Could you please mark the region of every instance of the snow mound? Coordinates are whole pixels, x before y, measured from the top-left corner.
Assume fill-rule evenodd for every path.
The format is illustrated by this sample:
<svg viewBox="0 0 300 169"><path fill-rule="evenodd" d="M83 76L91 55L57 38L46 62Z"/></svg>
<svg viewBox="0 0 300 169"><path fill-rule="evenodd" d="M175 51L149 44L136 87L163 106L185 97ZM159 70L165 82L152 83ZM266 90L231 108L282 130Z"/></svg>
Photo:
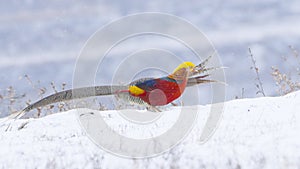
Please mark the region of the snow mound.
<svg viewBox="0 0 300 169"><path fill-rule="evenodd" d="M76 110L51 115L38 119L21 119L13 122L10 130L5 132L6 126L0 126L0 168L129 168L207 168L300 168L300 92L295 92L288 95L280 97L266 97L262 98L234 100L225 103L225 109L216 131L208 141L202 144L199 140L203 126L209 114L210 105L202 106L197 106L200 113L197 121L191 133L177 146L168 152L158 156L147 159L128 159L115 156L102 150L91 141L81 127L76 114ZM121 123L116 111L103 111L102 113L106 120L118 130L122 131L131 129L135 132L148 131L133 127L129 128L127 123ZM172 115L172 110L163 112L167 115ZM94 110L84 109L88 113ZM166 128L171 125L165 124ZM173 123L171 119L169 123Z"/></svg>

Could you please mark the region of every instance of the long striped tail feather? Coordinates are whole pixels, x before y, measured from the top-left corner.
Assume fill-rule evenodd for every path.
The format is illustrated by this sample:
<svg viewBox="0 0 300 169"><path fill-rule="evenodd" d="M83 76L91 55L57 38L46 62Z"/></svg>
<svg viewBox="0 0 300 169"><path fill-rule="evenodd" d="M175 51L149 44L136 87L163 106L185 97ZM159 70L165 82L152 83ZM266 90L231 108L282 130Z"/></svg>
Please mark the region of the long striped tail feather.
<svg viewBox="0 0 300 169"><path fill-rule="evenodd" d="M12 114L7 117L2 119L0 122L0 124L2 124L10 120L17 119L21 118L23 116L28 112L36 108L43 107L54 103L72 100L74 99L78 99L97 96L112 95L116 93L121 90L125 90L128 89L128 86L93 86L91 87L85 87L74 89L67 90L56 93L48 96L26 107L22 110L18 112Z"/></svg>

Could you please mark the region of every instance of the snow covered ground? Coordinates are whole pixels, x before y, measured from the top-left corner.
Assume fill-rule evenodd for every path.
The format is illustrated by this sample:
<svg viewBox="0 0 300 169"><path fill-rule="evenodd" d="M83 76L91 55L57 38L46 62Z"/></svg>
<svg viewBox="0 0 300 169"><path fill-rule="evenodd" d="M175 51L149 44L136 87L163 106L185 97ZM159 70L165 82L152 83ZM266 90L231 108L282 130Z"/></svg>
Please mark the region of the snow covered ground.
<svg viewBox="0 0 300 169"><path fill-rule="evenodd" d="M95 145L87 136L81 127L76 115L76 110L51 115L38 119L24 119L18 120L12 123L12 127L9 131L5 132L6 126L0 126L0 168L116 168L126 168L130 169L135 168L193 168L197 169L202 168L233 168L237 169L244 168L258 169L265 168L273 169L280 168L300 168L300 91L280 97L269 97L250 99L233 100L225 103L225 110L214 135L206 142L202 144L199 140L203 126L209 114L210 105L202 106L198 106L199 114L197 121L191 133L177 146L168 152L161 155L146 159L131 159L118 157L104 151ZM121 122L116 111L104 111L100 112L109 124L120 132L130 132L137 133L142 132L140 128L135 128ZM173 117L173 111L175 108L171 110L163 112L165 116ZM171 120L166 119L162 128L170 126ZM87 113L96 111L85 109Z"/></svg>

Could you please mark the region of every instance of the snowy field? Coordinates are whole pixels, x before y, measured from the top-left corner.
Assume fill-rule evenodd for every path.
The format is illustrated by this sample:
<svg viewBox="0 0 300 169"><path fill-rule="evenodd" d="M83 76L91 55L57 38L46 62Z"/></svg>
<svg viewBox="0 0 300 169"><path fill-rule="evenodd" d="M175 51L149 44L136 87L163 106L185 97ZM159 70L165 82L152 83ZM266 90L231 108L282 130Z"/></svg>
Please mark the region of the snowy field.
<svg viewBox="0 0 300 169"><path fill-rule="evenodd" d="M271 75L273 66L277 67L295 82L300 82L300 30L300 0L281 1L277 0L254 0L250 1L238 0L216 0L186 1L176 0L167 2L158 0L149 1L127 0L116 2L105 0L89 0L83 1L63 0L50 2L34 0L0 1L0 118L24 108L27 101L33 102L41 98L40 91L45 88L43 97L53 93L51 82L55 84L57 90L61 91L61 84L66 83L65 89L72 88L74 71L77 58L85 43L94 33L105 25L125 16L145 12L162 12L183 18L202 31L213 44L225 68L226 84L226 97L225 110L214 135L206 143L201 143L199 139L209 114L212 92L211 85L198 85L199 99L196 104L187 102L183 105L198 106L199 114L196 124L191 132L180 144L170 151L161 155L147 159L129 159L117 157L102 150L91 141L80 125L75 110L59 113L58 109L45 109L41 114L53 114L37 119L23 119L13 122L10 130L5 133L6 126L0 126L0 169L17 168L141 168L147 169L166 168L232 168L236 169L247 168L255 169L266 168L300 168L300 92L296 92L277 98L279 88ZM119 48L127 50L117 50L109 52L95 75L95 85L108 84L123 60L128 56L128 50L137 50L148 48L157 48L172 52L181 59L198 63L186 50L169 41L155 37L135 38ZM111 110L101 112L85 109L86 113L92 112L101 114L109 125L120 133L142 137L148 137L156 132L160 133L170 127L174 121L174 113L178 108L168 107L159 123L154 123L154 131L145 130L122 121L115 110L116 106L111 98L101 97L99 102ZM257 92L255 75L249 52L250 47L256 61L266 97L258 98L262 95ZM138 59L129 66L135 68L140 65L143 59ZM161 76L160 72L155 70L147 72L156 77ZM115 83L124 83L133 80L126 78ZM157 63L156 59L149 59L149 64ZM125 74L132 77L141 72L134 72L134 74ZM166 61L165 66L172 64ZM30 118L35 111L29 113ZM29 80L23 75L29 75ZM11 90L6 90L11 86Z"/></svg>
<svg viewBox="0 0 300 169"><path fill-rule="evenodd" d="M195 169L204 168L263 169L300 168L300 92L296 92L280 97L268 97L249 99L234 100L225 103L225 110L218 126L212 137L206 142L202 144L199 140L203 126L209 114L209 109L211 105L199 106L199 115L196 123L190 134L177 146L170 151L158 156L147 159L128 159L115 156L102 150L94 144L86 135L80 126L76 114L76 110L51 115L38 119L24 119L18 120L12 123L12 127L9 131L5 132L6 126L1 126L0 130L0 168L17 168L108 168L112 169L123 168L147 168L151 169L164 168L186 168ZM140 133L144 135L150 134L139 128L125 124L120 121L116 111L106 111L98 112L86 109L86 113L94 112L99 113L104 117L109 124L119 132L129 132ZM161 113L170 118L174 116L173 112L176 108ZM169 126L170 120L167 118L161 127L158 123L158 128L163 128Z"/></svg>

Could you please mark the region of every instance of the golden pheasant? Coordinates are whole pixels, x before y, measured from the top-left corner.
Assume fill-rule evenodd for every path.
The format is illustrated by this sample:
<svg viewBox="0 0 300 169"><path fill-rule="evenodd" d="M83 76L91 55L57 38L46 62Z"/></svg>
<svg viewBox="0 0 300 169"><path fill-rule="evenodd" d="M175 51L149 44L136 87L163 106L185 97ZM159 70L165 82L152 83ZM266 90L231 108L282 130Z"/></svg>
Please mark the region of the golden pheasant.
<svg viewBox="0 0 300 169"><path fill-rule="evenodd" d="M11 115L9 119L22 117L25 113L33 109L45 106L53 103L70 100L96 96L111 95L115 95L132 103L143 105L147 107L154 108L153 110L157 111L156 106L162 106L171 103L179 97L181 96L185 89L187 87L203 83L216 82L213 80L202 79L210 75L209 74L199 75L215 68L205 68L205 64L206 64L210 57L203 62L196 66L196 65L191 62L184 62L177 67L170 75L164 77L158 78L146 78L137 80L133 82L128 85L120 86L96 86L79 88L62 91L51 95L44 98L28 106L21 111Z"/></svg>

